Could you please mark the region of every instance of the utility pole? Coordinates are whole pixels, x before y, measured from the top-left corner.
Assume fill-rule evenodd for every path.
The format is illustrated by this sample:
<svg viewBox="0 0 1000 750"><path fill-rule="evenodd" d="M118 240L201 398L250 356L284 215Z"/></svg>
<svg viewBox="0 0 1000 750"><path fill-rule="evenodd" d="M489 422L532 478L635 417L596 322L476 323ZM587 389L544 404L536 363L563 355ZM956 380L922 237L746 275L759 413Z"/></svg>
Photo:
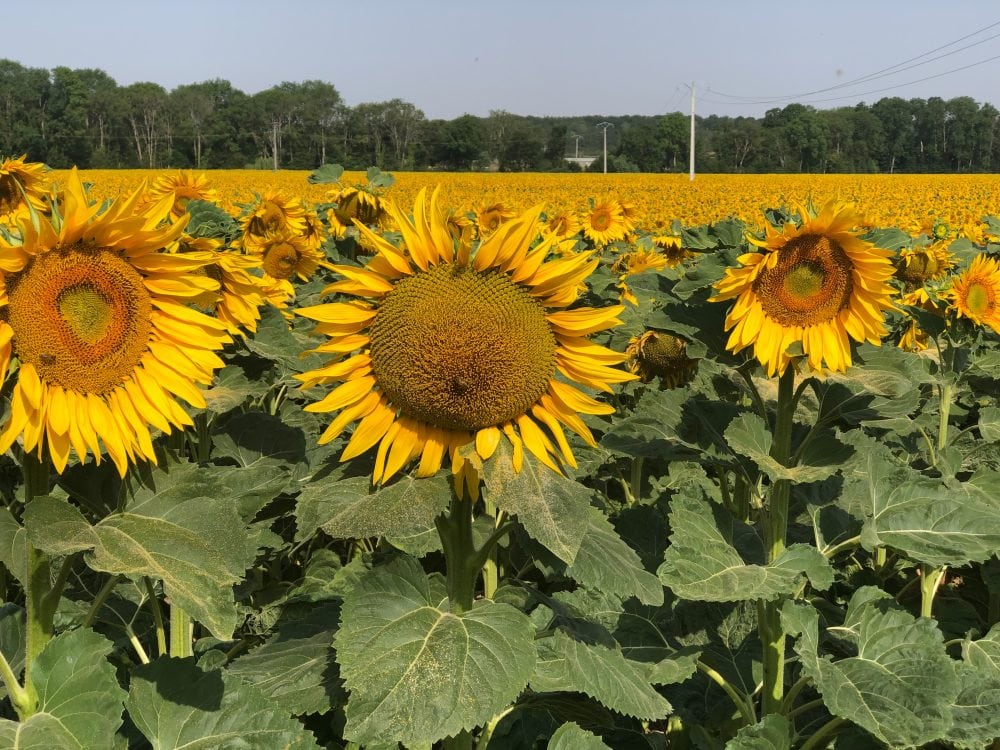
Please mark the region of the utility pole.
<svg viewBox="0 0 1000 750"><path fill-rule="evenodd" d="M579 141L584 136L575 134L570 134L570 137L575 139L575 158L579 158Z"/></svg>
<svg viewBox="0 0 1000 750"><path fill-rule="evenodd" d="M607 174L607 129L614 126L611 122L603 121L595 126L603 129L603 172Z"/></svg>
<svg viewBox="0 0 1000 750"><path fill-rule="evenodd" d="M694 82L689 86L691 94L690 105L691 109L690 120L690 140L689 163L689 181L695 180L695 83Z"/></svg>

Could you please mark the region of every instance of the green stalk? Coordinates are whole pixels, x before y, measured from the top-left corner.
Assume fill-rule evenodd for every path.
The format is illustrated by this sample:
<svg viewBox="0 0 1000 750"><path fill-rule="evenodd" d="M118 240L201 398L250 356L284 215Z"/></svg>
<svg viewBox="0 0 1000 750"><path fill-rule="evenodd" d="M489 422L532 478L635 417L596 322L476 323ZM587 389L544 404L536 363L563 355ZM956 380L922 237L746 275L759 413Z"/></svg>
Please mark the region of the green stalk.
<svg viewBox="0 0 1000 750"><path fill-rule="evenodd" d="M35 548L25 535L25 546L27 577L25 583L26 618L25 649L25 685L26 703L21 718L25 719L34 714L37 708L38 694L32 680L32 666L47 643L52 639L54 632L53 619L61 588L54 589L51 584L51 569L50 558L43 552ZM49 464L30 452L23 455L22 470L24 482L24 504L26 508L33 498L47 494L49 490Z"/></svg>
<svg viewBox="0 0 1000 750"><path fill-rule="evenodd" d="M630 485L631 505L636 502L642 497L642 487L643 467L644 461L643 457L636 457L632 459L630 475Z"/></svg>
<svg viewBox="0 0 1000 750"><path fill-rule="evenodd" d="M780 620L781 598L771 602L758 602L758 629L763 651L762 716L780 712L784 695L785 637ZM778 385L778 398L771 453L771 457L785 467L790 463L793 419L795 406L794 369L789 365L780 377ZM764 534L766 562L771 564L785 549L791 481L787 480L777 480L772 488L764 521Z"/></svg>
<svg viewBox="0 0 1000 750"><path fill-rule="evenodd" d="M720 687L731 700L741 715L745 724L751 726L757 723L756 717L752 703L744 695L739 692L718 672L702 661L697 661L697 669L708 677Z"/></svg>
<svg viewBox="0 0 1000 750"><path fill-rule="evenodd" d="M458 615L470 609L474 600L476 586L482 567L474 545L472 530L472 501L453 495L447 515L438 516L435 520L445 556L447 589L452 610Z"/></svg>
<svg viewBox="0 0 1000 750"><path fill-rule="evenodd" d="M168 653L166 630L161 607L151 580L144 576L143 581L153 616L155 625L157 644L157 655L162 656Z"/></svg>
<svg viewBox="0 0 1000 750"><path fill-rule="evenodd" d="M933 618L932 610L934 598L942 580L946 574L947 565L937 568L931 565L922 563L920 566L921 578L920 576L921 599L921 617Z"/></svg>
<svg viewBox="0 0 1000 750"><path fill-rule="evenodd" d="M489 551L489 554L483 563L482 572L484 592L484 597L488 599L492 599L499 585L499 562L496 548L495 547ZM494 528L501 526L502 520L498 515L499 511L494 504L487 500L484 502L486 514L494 519Z"/></svg>
<svg viewBox="0 0 1000 750"><path fill-rule="evenodd" d="M815 732L806 742L802 744L800 750L818 750L818 748L825 747L829 741L830 737L838 733L843 726L849 723L847 720L840 717L834 717Z"/></svg>

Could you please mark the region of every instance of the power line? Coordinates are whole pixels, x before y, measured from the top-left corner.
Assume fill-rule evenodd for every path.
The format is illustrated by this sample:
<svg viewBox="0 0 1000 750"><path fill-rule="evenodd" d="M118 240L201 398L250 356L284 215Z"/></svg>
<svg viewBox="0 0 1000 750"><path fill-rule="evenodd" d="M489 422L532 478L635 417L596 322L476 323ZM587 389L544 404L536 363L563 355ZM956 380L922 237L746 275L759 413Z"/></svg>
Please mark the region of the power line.
<svg viewBox="0 0 1000 750"><path fill-rule="evenodd" d="M766 104L803 98L872 81L923 65L970 49L1000 36L996 34L939 56L920 62L915 62L921 59L966 40L1000 25L1000 20L945 44L927 51L896 64L848 81L831 86L797 94L781 96L744 96L730 94L708 88L712 93L731 99L744 101L727 103ZM973 66L965 66L940 75L963 70ZM909 83L898 86L912 85ZM984 63L996 58L991 58ZM722 104L726 102L714 102Z"/></svg>

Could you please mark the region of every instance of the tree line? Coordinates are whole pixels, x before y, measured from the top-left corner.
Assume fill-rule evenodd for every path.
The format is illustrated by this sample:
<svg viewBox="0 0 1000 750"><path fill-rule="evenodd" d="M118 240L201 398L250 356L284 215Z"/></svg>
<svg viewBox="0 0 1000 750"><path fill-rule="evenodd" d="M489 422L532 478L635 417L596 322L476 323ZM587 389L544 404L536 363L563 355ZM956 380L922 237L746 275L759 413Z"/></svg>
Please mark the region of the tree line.
<svg viewBox="0 0 1000 750"><path fill-rule="evenodd" d="M415 105L399 99L348 106L332 84L318 80L282 84L248 95L221 79L178 86L170 91L156 83L142 82L122 86L100 69L30 68L11 60L0 60L0 156L27 156L56 168L266 168L309 169L334 161L349 169L430 170L566 171L582 168L566 156L596 157L590 169L603 169L605 129L608 172L687 172L691 119L681 111L657 116L538 117L493 110L486 118L466 114L451 120L429 119ZM1000 164L1000 111L969 97L915 99L887 97L873 103L823 110L797 103L769 110L762 118L717 116L696 117L696 171L752 173L805 172L875 173L994 172Z"/></svg>

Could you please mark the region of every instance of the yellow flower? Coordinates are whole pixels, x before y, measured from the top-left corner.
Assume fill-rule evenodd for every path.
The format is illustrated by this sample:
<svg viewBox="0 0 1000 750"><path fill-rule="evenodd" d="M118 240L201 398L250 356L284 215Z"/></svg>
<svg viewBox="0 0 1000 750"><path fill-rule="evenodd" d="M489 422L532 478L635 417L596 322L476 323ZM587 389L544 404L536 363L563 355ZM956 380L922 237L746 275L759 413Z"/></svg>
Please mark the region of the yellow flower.
<svg viewBox="0 0 1000 750"><path fill-rule="evenodd" d="M726 348L735 353L753 345L755 355L769 375L782 374L791 362L787 349L799 343L812 370L820 370L825 360L827 369L843 372L851 363L850 339L878 344L887 333L883 311L893 308L890 299L894 291L887 280L894 274L889 252L861 239L854 230L862 221L851 205L830 201L815 218L801 208L802 226L786 223L780 232L768 227L765 240L749 240L762 250L739 256L740 268L729 268L716 286L717 294L710 301L736 300L725 321L725 329L731 331Z"/></svg>
<svg viewBox="0 0 1000 750"><path fill-rule="evenodd" d="M259 197L255 204L251 205L240 221L243 230L242 245L247 252L259 252L277 236L286 236L304 233L306 229L306 211L299 198L291 198L278 191L271 191Z"/></svg>
<svg viewBox="0 0 1000 750"><path fill-rule="evenodd" d="M927 349L929 344L929 338L928 334L919 328L915 320L911 320L907 328L901 336L898 344L898 348L911 352L920 352Z"/></svg>
<svg viewBox="0 0 1000 750"><path fill-rule="evenodd" d="M955 260L949 251L946 242L940 241L928 246L901 250L896 266L896 276L909 285L921 285L926 282L938 280L946 277L955 264Z"/></svg>
<svg viewBox="0 0 1000 750"><path fill-rule="evenodd" d="M158 177L150 186L142 204L155 204L165 196L170 195L173 199L170 211L170 218L175 221L187 212L187 205L190 200L201 200L217 204L219 203L219 196L217 191L209 186L208 179L204 173L195 174L188 170L180 170L176 172Z"/></svg>
<svg viewBox="0 0 1000 750"><path fill-rule="evenodd" d="M584 236L595 245L600 247L625 238L628 230L621 204L617 200L609 198L603 202L595 205L581 217L581 222Z"/></svg>
<svg viewBox="0 0 1000 750"><path fill-rule="evenodd" d="M335 356L330 364L299 376L305 387L341 382L308 411L339 412L319 440L325 443L339 436L352 422L359 421L340 459L346 461L378 445L373 481L385 482L410 462L419 459L418 476L434 475L449 455L458 491L477 496L478 476L464 452L470 447L484 460L492 456L504 435L513 447L514 470L521 471L525 447L542 463L558 471L560 461L576 466L563 426L593 445L595 440L579 414L610 414L614 409L576 389L574 383L609 392L611 384L635 377L615 367L625 356L588 341L588 336L618 324L622 307L565 309L579 298L579 285L599 263L587 253L546 261L554 237L532 246L539 233L539 207L503 224L473 252L453 241L433 193L429 201L422 189L415 200L412 219L390 202L386 208L398 226L407 254L369 229L359 227L379 249L364 267L335 266L343 278L326 289L357 298L305 308L298 313L317 322L315 331L330 338L315 351Z"/></svg>
<svg viewBox="0 0 1000 750"><path fill-rule="evenodd" d="M661 389L672 389L687 384L694 376L697 370L697 360L689 358L686 353L686 341L664 332L647 329L641 336L631 338L626 351L629 369L638 374L642 382L647 383L655 376L661 377Z"/></svg>
<svg viewBox="0 0 1000 750"><path fill-rule="evenodd" d="M495 204L483 205L476 209L476 223L480 237L485 238L497 230L505 222L516 216L516 212L508 208L502 203L493 203Z"/></svg>
<svg viewBox="0 0 1000 750"><path fill-rule="evenodd" d="M193 423L176 398L202 409L206 403L196 383L210 384L214 370L224 364L215 352L231 340L222 323L194 309L191 304L206 305L217 297L218 283L201 272L200 260L161 251L179 237L185 223L163 224L171 205L169 198L144 211L137 210L140 192L116 202L104 211L89 202L75 169L67 180L58 215L19 222L20 239L0 242L0 376L16 376L9 416L0 433L0 451L5 451L21 436L25 451L47 452L58 472L64 471L72 448L82 462L91 451L99 463L103 447L122 475L137 458L156 462L149 426L165 432ZM20 365L13 371L12 358Z"/></svg>
<svg viewBox="0 0 1000 750"><path fill-rule="evenodd" d="M984 254L979 254L973 259L968 269L956 277L947 295L955 312L960 316L968 318L978 325L985 325L1000 334L1000 263Z"/></svg>
<svg viewBox="0 0 1000 750"><path fill-rule="evenodd" d="M269 236L252 254L260 256L260 264L266 280L288 280L295 277L302 281L308 281L320 266L329 267L321 250L314 248L302 234L278 233Z"/></svg>
<svg viewBox="0 0 1000 750"><path fill-rule="evenodd" d="M618 286L621 291L621 299L634 305L638 305L638 301L627 285L627 280L630 276L637 275L649 270L658 270L667 266L667 260L663 255L655 251L643 250L638 250L622 254L617 258L611 267L612 272L618 275L619 281Z"/></svg>
<svg viewBox="0 0 1000 750"><path fill-rule="evenodd" d="M555 213L546 220L546 229L561 239L565 239L576 235L580 230L580 224L577 218L572 214L568 212Z"/></svg>
<svg viewBox="0 0 1000 750"><path fill-rule="evenodd" d="M18 217L27 213L29 206L40 213L45 207L45 195L48 189L48 180L46 176L47 167L43 163L25 162L26 154L16 159L3 159L0 163L0 223L13 223Z"/></svg>
<svg viewBox="0 0 1000 750"><path fill-rule="evenodd" d="M681 238L673 235L659 235L651 237L651 240L654 246L660 249L666 260L667 267L674 268L680 265L684 260L695 256L695 254L683 248Z"/></svg>

